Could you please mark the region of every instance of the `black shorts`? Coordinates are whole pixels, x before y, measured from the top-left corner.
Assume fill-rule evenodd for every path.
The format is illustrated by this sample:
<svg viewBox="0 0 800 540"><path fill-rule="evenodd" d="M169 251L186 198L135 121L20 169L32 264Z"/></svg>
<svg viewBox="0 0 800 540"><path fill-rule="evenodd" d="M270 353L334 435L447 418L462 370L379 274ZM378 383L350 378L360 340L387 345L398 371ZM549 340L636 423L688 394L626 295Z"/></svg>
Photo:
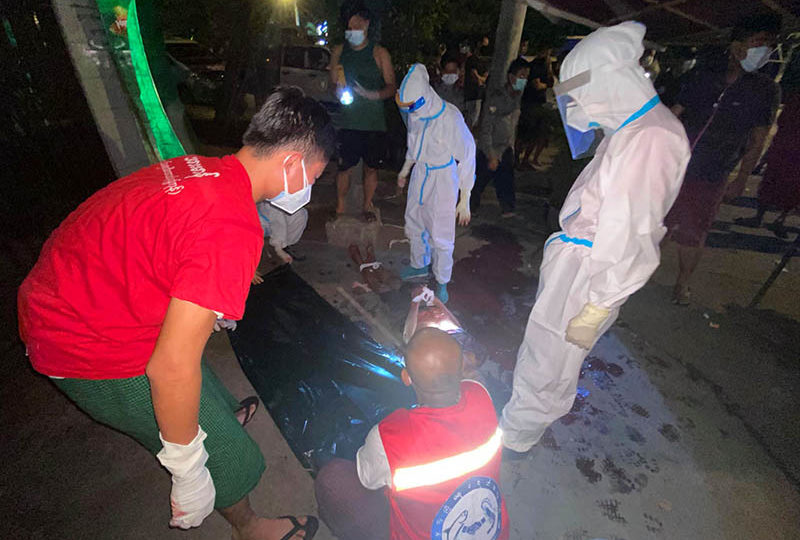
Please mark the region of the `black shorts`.
<svg viewBox="0 0 800 540"><path fill-rule="evenodd" d="M368 167L378 169L383 167L386 156L386 132L378 131L366 131L342 129L338 131L337 140L339 170L347 170L355 166L361 158Z"/></svg>

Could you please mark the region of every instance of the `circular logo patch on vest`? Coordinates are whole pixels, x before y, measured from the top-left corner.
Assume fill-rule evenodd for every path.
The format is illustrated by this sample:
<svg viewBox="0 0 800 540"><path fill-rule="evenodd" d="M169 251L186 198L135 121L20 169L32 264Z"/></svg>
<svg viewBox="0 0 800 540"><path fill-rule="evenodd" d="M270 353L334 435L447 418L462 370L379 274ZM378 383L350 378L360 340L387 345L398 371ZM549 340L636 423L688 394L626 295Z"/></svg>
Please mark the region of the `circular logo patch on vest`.
<svg viewBox="0 0 800 540"><path fill-rule="evenodd" d="M501 516L502 500L499 487L491 477L476 476L468 479L457 488L440 508L434 519L431 534L432 540L496 540L501 530Z"/></svg>

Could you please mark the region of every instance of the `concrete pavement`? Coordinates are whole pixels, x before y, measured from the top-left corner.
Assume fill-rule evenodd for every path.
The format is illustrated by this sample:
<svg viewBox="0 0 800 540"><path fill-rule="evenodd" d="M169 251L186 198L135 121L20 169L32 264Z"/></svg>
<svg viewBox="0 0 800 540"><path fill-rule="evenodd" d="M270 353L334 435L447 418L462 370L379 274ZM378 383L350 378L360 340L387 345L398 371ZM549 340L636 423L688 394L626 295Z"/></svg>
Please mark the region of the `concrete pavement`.
<svg viewBox="0 0 800 540"><path fill-rule="evenodd" d="M743 309L751 289L767 276L777 255L727 246L713 249L701 268L695 306L682 309L668 304L669 269L675 263L668 248L660 274L626 304L619 323L597 346L584 367L580 397L572 413L555 424L542 444L524 460L504 463L504 481L514 540L549 539L731 538L768 539L800 537L800 516L797 393L800 328L797 323L798 272L794 262L764 302L765 312ZM186 533L167 529L169 478L154 459L129 439L92 422L27 366L21 345L14 339L13 284L19 273L10 268L3 277L3 342L6 361L0 367L3 402L0 421L5 458L0 465L1 506L0 535L4 538L134 539L177 538L227 538L229 528L219 516L211 516L203 527ZM468 230L459 228L451 306L464 324L484 345L499 369L510 369L533 298L547 211L534 176L520 179L519 216L503 221L490 192L481 214ZM266 456L269 468L252 496L255 508L266 515L314 511L312 479L300 466L263 407L248 428ZM321 213L333 190L329 180L316 188L312 225L301 247L310 257L295 270L352 318L357 318L336 296L335 285L348 286L359 278L343 251L324 243ZM206 358L237 397L253 394L223 334L211 338ZM407 303L389 304L368 292L358 299L393 329L404 316ZM385 223L401 225L402 203L390 200L380 203ZM404 263L405 246L379 250L378 255L391 268ZM724 207L721 234L728 219L747 211L739 207ZM325 529L316 538L332 538Z"/></svg>

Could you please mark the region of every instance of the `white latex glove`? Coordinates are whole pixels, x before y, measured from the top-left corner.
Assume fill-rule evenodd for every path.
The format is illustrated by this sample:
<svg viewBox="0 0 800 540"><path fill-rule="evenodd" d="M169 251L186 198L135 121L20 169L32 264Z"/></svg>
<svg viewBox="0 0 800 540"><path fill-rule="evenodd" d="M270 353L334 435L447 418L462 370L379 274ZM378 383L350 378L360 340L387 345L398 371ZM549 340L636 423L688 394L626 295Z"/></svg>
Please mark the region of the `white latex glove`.
<svg viewBox="0 0 800 540"><path fill-rule="evenodd" d="M397 183L398 187L403 188L406 186L408 179L409 175L414 164L413 160L406 159L402 168L398 175Z"/></svg>
<svg viewBox="0 0 800 540"><path fill-rule="evenodd" d="M470 192L462 189L460 191L460 198L456 208L457 222L459 226L467 226L470 222L471 218L470 205Z"/></svg>
<svg viewBox="0 0 800 540"><path fill-rule="evenodd" d="M567 341L585 349L591 349L598 337L599 329L609 316L610 311L587 302L579 314L570 320L566 332L566 339Z"/></svg>
<svg viewBox="0 0 800 540"><path fill-rule="evenodd" d="M189 444L183 445L167 442L158 434L164 447L156 456L160 462L172 475L172 488L170 497L172 512L170 526L185 529L199 526L207 516L213 512L216 492L210 473L205 464L209 456L204 447L203 442L208 435L198 425L198 434Z"/></svg>

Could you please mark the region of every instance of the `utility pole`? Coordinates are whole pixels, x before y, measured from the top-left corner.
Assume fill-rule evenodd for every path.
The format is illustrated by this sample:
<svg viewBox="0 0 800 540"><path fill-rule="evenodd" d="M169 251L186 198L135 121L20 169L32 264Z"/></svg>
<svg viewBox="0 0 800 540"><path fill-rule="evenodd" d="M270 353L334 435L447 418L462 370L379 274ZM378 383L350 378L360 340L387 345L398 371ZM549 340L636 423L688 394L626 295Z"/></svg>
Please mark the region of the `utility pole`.
<svg viewBox="0 0 800 540"><path fill-rule="evenodd" d="M495 44L488 84L490 89L495 89L504 86L506 79L506 72L509 65L517 55L526 13L528 6L524 0L502 0L501 10L495 40Z"/></svg>

